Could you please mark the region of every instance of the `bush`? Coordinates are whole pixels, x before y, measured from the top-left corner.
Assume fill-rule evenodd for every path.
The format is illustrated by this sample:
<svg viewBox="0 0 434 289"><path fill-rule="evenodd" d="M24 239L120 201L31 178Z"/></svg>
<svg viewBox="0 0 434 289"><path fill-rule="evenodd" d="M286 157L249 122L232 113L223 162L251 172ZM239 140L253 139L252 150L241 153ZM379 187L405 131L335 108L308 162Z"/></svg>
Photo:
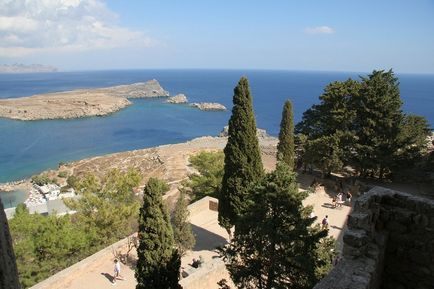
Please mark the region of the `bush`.
<svg viewBox="0 0 434 289"><path fill-rule="evenodd" d="M58 177L61 178L66 178L68 176L68 172L66 171L61 171L58 173Z"/></svg>
<svg viewBox="0 0 434 289"><path fill-rule="evenodd" d="M42 174L40 175L36 175L31 178L32 182L32 183L36 184L40 186L50 183L50 178L46 175L48 174Z"/></svg>

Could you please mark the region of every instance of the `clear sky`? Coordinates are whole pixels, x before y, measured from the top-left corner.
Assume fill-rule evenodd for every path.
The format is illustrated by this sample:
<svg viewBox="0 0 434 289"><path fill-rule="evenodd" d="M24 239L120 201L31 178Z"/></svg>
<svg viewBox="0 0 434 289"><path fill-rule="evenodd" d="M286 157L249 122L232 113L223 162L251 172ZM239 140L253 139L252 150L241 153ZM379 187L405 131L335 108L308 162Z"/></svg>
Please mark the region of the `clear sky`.
<svg viewBox="0 0 434 289"><path fill-rule="evenodd" d="M135 0L0 0L0 64L22 63L26 64L37 63L57 66L62 70L87 70L145 68L190 68L319 70L368 72L374 69L393 69L399 73L434 73L434 0L327 0L305 0L301 1L281 0Z"/></svg>

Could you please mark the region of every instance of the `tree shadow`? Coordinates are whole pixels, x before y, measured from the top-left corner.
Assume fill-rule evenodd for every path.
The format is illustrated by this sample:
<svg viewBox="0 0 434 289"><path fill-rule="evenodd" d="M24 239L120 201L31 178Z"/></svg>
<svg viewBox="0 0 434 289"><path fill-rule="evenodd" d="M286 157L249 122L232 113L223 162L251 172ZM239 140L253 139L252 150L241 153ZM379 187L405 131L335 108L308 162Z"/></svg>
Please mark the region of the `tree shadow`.
<svg viewBox="0 0 434 289"><path fill-rule="evenodd" d="M109 282L113 283L113 276L108 273L103 272L100 274L107 278Z"/></svg>
<svg viewBox="0 0 434 289"><path fill-rule="evenodd" d="M340 230L341 230L342 232L343 228L337 226L331 225L330 227L335 229Z"/></svg>
<svg viewBox="0 0 434 289"><path fill-rule="evenodd" d="M323 203L321 206L325 208L334 209L338 207L334 207L336 206L330 203Z"/></svg>
<svg viewBox="0 0 434 289"><path fill-rule="evenodd" d="M193 249L194 251L207 250L213 250L220 246L227 244L227 240L221 236L193 224L190 225L192 225L192 229L196 239L196 243Z"/></svg>

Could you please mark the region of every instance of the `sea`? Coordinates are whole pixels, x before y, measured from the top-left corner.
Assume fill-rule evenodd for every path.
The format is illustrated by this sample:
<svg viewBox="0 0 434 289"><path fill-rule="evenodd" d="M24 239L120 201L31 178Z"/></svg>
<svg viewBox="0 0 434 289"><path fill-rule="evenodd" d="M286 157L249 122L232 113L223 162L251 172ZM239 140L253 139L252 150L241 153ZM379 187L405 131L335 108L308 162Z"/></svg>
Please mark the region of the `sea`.
<svg viewBox="0 0 434 289"><path fill-rule="evenodd" d="M241 76L247 76L250 82L257 127L265 129L271 135L277 136L284 101L289 99L293 102L295 123L301 120L303 112L314 104L319 102L318 98L327 84L334 81L341 81L350 78L357 79L368 74L357 72L334 72L251 70L118 70L114 71L94 71L18 74L0 74L0 98L13 98L43 93L63 91L86 88L94 88L141 82L156 78L163 88L173 95L180 93L186 94L190 102L219 102L228 107L227 111L203 111L184 105L166 104L165 98L147 99L132 99L133 105L107 116L65 120L20 121L0 118L0 183L23 179L45 170L58 167L59 162L66 162L104 154L150 147L165 144L184 142L200 136L216 136L227 123L231 113L233 90ZM398 74L404 112L425 116L434 128L434 75L410 74ZM26 198L25 192L16 191L8 193L0 193L5 207L12 207Z"/></svg>

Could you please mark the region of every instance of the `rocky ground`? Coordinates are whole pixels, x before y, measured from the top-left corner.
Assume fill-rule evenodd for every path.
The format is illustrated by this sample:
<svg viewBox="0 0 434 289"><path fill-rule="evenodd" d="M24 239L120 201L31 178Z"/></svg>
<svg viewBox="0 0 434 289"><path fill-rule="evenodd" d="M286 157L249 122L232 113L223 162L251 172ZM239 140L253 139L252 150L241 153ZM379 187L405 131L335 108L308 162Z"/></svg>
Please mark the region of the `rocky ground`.
<svg viewBox="0 0 434 289"><path fill-rule="evenodd" d="M138 83L104 88L90 89L84 89L62 92L51 93L35 95L28 97L0 99L0 117L22 120L61 119L66 119L93 116L103 116L117 111L131 104L128 98L140 98L169 96L168 92L164 90L156 80L151 80L144 83Z"/></svg>

